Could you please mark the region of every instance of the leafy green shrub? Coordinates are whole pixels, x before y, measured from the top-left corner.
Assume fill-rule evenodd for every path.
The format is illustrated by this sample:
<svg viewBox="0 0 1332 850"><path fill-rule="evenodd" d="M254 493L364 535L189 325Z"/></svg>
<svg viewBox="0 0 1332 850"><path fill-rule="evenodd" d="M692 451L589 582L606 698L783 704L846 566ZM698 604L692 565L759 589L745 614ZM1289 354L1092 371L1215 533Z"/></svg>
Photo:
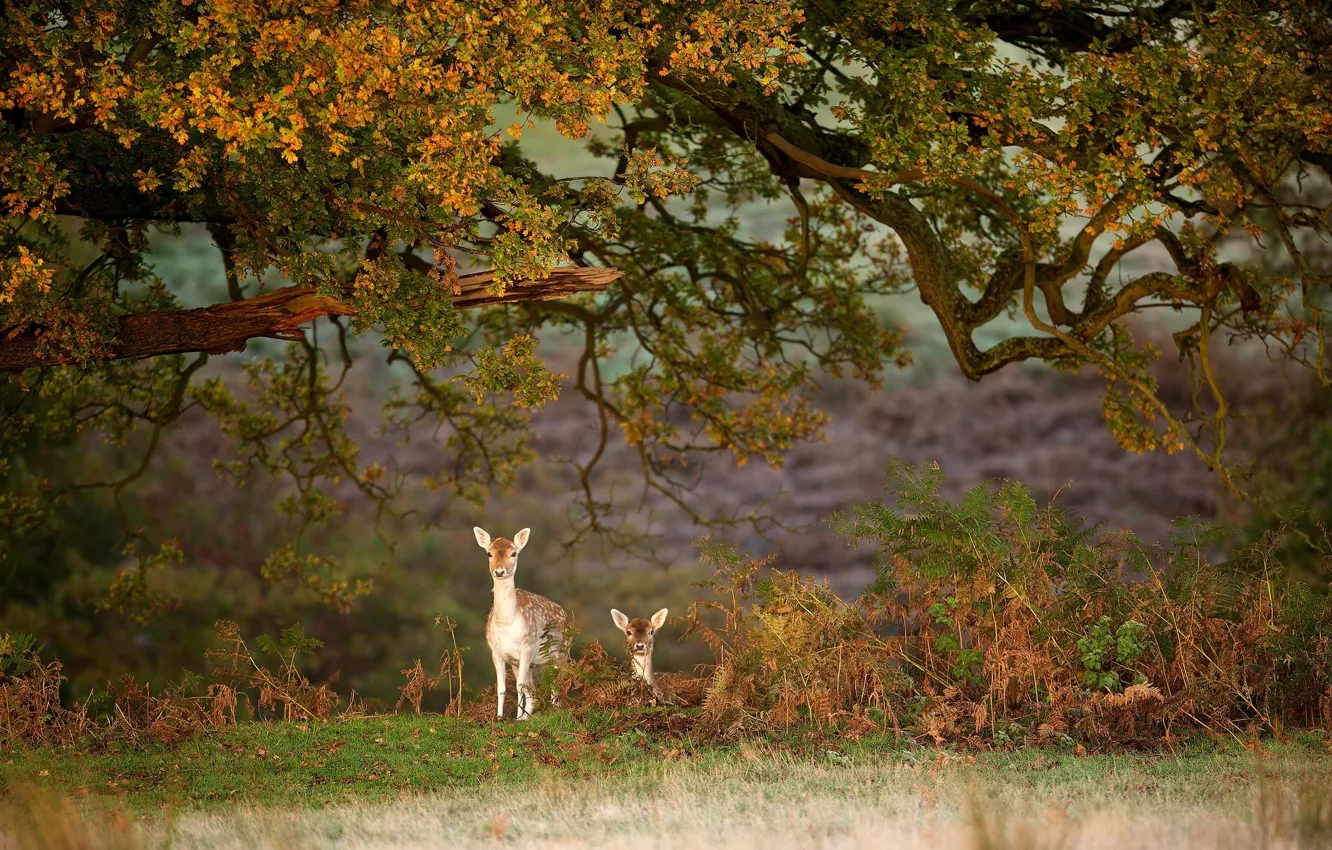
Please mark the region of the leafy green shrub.
<svg viewBox="0 0 1332 850"><path fill-rule="evenodd" d="M1084 681L1090 688L1102 688L1112 692L1121 692L1123 688L1121 672L1110 668L1113 663L1129 669L1146 649L1144 640L1147 630L1146 626L1134 620L1125 621L1112 633L1110 617L1103 615L1088 635L1078 640L1077 645L1085 670ZM1145 684L1147 680L1143 674L1138 673L1133 676L1132 684Z"/></svg>

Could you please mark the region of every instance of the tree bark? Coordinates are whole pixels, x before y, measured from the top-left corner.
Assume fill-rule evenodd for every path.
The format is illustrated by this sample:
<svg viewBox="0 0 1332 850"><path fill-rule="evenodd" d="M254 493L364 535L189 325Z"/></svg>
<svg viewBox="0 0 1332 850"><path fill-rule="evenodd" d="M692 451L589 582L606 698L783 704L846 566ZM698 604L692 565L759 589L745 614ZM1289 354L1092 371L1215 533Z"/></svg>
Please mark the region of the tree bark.
<svg viewBox="0 0 1332 850"><path fill-rule="evenodd" d="M289 338L299 333L301 326L323 316L353 315L355 310L338 299L319 294L313 285L289 286L244 300L195 309L147 312L120 317L120 330L108 359L140 359L172 354L197 352L220 353L244 350L247 341L256 338ZM623 274L615 269L592 267L555 268L548 279L509 282L502 296L489 291L494 277L491 271L459 277L459 290L451 298L460 310L497 304L556 299L580 292L601 290ZM31 368L58 365L75 361L69 353L42 347L40 334L30 332L0 342L0 372L15 373Z"/></svg>

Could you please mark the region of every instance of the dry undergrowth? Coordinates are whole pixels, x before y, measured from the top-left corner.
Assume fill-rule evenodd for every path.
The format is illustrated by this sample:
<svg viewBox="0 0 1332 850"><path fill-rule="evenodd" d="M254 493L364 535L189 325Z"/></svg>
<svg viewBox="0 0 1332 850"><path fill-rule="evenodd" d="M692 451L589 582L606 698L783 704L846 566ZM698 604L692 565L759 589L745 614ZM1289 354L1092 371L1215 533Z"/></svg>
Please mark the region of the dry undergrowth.
<svg viewBox="0 0 1332 850"><path fill-rule="evenodd" d="M895 732L924 742L985 748L1040 744L1157 746L1198 732L1236 736L1332 725L1332 602L1324 590L1285 580L1278 562L1279 533L1214 564L1205 552L1221 535L1217 529L1182 522L1165 546L1147 547L1128 532L1107 533L1053 507L1040 508L1019 484L981 485L956 505L940 500L938 468L895 467L890 474L895 504L871 500L835 522L848 541L868 541L878 552L878 580L851 603L805 575L771 569L771 559L747 560L730 548L704 541L699 550L717 574L681 621L711 648L717 660L698 677L682 676L656 700L596 643L556 683L568 706L611 708L645 702L701 707L665 727L712 741L810 726L848 737Z"/></svg>
<svg viewBox="0 0 1332 850"><path fill-rule="evenodd" d="M279 660L276 672L259 661L234 622L220 621L214 627L220 648L210 651L213 682L184 681L157 692L126 675L93 705L76 703L69 709L61 703L61 688L65 679L60 662L42 660L32 638L0 633L0 745L65 745L114 739L127 744L176 742L205 731L216 731L236 724L238 707L249 720L267 717L320 720L361 711L354 696L344 708L342 698L326 683L313 684L298 670L296 659L319 644L296 627L283 632L280 643L264 636L258 640Z"/></svg>
<svg viewBox="0 0 1332 850"><path fill-rule="evenodd" d="M704 541L699 548L717 574L681 621L711 648L717 660L698 677L679 676L676 691L656 700L596 643L557 682L568 706L610 708L649 702L700 707L659 727L714 741L777 732L801 725L848 737L890 733L928 743L988 748L1043 744L1158 746L1199 732L1237 736L1332 726L1332 601L1312 587L1285 581L1275 557L1279 534L1216 564L1204 554L1216 530L1183 523L1167 546L1146 547L1129 533L1103 533L1054 508L1039 508L1020 484L977 487L956 506L938 499L939 470L901 467L894 471L895 507L876 500L837 520L848 540L867 540L878 548L878 580L851 603L805 575L771 569L771 559L747 560L729 548Z"/></svg>

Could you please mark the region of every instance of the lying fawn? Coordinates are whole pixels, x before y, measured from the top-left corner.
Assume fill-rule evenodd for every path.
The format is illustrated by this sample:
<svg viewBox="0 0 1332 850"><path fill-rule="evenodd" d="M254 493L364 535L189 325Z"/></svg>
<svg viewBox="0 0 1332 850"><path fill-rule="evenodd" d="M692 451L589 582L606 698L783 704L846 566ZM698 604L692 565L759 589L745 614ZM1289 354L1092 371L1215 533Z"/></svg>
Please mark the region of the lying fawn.
<svg viewBox="0 0 1332 850"><path fill-rule="evenodd" d="M517 689L517 717L522 720L530 716L534 707L533 683L541 668L550 663L564 661L563 638L568 616L563 608L545 597L515 588L518 555L528 541L530 529L524 528L511 540L502 537L493 539L481 527L474 527L473 531L478 544L488 552L494 599L487 621L486 638L491 650L497 678L497 716L503 718L506 686L506 664L514 666Z"/></svg>
<svg viewBox="0 0 1332 850"><path fill-rule="evenodd" d="M611 614L616 627L625 632L629 652L633 662L634 675L648 685L659 698L663 694L657 683L652 664L655 631L664 625L669 609L663 608L654 614L651 619L637 618L631 620L618 610L611 608Z"/></svg>

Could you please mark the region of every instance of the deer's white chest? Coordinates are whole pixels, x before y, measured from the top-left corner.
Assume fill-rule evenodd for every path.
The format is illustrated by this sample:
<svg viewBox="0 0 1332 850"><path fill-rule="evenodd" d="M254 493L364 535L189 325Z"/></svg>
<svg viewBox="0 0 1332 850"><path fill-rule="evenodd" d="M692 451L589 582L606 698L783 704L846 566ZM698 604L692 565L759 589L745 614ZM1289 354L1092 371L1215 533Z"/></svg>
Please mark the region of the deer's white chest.
<svg viewBox="0 0 1332 850"><path fill-rule="evenodd" d="M501 622L496 618L491 621L487 637L492 650L512 663L518 663L519 655L525 652L529 653L533 650L530 630L522 612L515 612L514 616L506 622Z"/></svg>

